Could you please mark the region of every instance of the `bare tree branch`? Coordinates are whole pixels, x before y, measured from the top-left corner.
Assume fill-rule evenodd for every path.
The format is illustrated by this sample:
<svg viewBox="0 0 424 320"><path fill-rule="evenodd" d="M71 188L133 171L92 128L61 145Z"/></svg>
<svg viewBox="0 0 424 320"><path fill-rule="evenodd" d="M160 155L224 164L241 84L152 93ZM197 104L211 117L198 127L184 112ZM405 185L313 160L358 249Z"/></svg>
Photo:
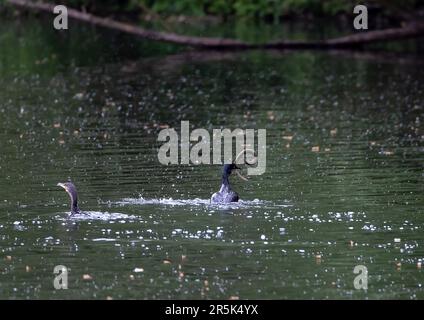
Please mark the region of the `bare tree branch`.
<svg viewBox="0 0 424 320"><path fill-rule="evenodd" d="M361 47L371 43L405 39L424 35L424 23L413 22L400 28L392 28L381 30L363 32L359 32L351 35L326 40L308 41L277 41L260 44L253 44L234 39L186 36L173 33L148 30L135 25L121 22L107 18L100 17L70 8L68 8L68 16L72 18L99 26L135 35L147 39L201 48L237 50L258 48L267 49L337 49ZM42 2L34 2L26 0L7 0L7 3L24 8L53 13L54 4Z"/></svg>

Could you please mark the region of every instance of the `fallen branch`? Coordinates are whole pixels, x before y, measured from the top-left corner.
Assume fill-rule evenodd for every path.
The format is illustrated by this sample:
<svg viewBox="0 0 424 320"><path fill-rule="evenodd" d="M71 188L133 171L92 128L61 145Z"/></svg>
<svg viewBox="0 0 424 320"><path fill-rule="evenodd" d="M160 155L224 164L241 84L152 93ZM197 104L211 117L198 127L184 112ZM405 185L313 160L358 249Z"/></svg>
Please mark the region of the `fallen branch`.
<svg viewBox="0 0 424 320"><path fill-rule="evenodd" d="M379 42L383 42L410 38L424 35L424 23L412 23L400 28L392 28L374 31L362 32L342 37L325 40L309 41L278 41L261 44L254 44L232 39L205 37L196 37L180 35L172 33L147 30L138 26L97 16L70 8L68 8L68 16L72 18L99 26L139 36L139 37L155 41L159 41L202 48L219 49L252 49L256 48L271 49L336 49L360 47L367 44ZM7 0L7 3L17 6L35 10L53 13L54 4L42 2L34 2L26 0Z"/></svg>

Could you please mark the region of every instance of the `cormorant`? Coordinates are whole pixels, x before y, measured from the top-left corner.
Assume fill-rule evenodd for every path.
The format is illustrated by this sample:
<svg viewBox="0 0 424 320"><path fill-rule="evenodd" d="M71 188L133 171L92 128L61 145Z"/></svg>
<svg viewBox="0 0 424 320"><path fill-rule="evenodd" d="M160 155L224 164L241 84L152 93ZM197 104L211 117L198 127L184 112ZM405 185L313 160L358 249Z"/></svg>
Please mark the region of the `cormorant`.
<svg viewBox="0 0 424 320"><path fill-rule="evenodd" d="M78 196L76 188L72 182L66 182L64 183L58 183L57 186L59 186L65 189L65 191L69 194L71 201L71 215L78 214L82 213L78 206Z"/></svg>
<svg viewBox="0 0 424 320"><path fill-rule="evenodd" d="M229 182L229 177L234 169L235 173L243 180L247 181L249 180L240 173L241 168L236 165L239 161L240 157L245 154L249 153L253 154L253 162L248 162L246 158L243 163L251 167L257 160L254 151L250 149L244 149L238 154L233 163L224 165L222 175L222 182L220 190L212 195L211 200L212 203L225 203L238 202L239 198L238 194L234 191L232 189Z"/></svg>
<svg viewBox="0 0 424 320"><path fill-rule="evenodd" d="M237 164L231 163L233 164L225 164L223 168L222 177L222 182L220 190L212 195L211 200L212 203L223 203L238 202L239 198L238 194L234 191L232 189L229 182L229 177L231 174L233 170L241 169L235 165Z"/></svg>

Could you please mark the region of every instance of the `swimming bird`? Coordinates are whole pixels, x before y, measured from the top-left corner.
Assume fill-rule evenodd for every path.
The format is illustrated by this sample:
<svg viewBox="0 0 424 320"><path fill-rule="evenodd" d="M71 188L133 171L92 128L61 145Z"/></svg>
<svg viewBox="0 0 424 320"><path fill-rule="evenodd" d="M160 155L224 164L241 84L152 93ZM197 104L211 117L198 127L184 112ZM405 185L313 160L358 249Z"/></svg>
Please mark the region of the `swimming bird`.
<svg viewBox="0 0 424 320"><path fill-rule="evenodd" d="M249 180L240 173L241 168L235 165L241 162L240 161L246 165L250 166L254 165L257 161L254 151L250 149L244 149L238 154L233 163L224 165L222 175L222 182L220 190L212 195L211 200L212 203L224 203L239 202L239 196L231 187L229 181L229 177L233 171L243 180L247 181ZM246 155L249 153L253 155L253 156L250 160L246 159L242 160L241 157Z"/></svg>
<svg viewBox="0 0 424 320"><path fill-rule="evenodd" d="M211 200L212 203L225 203L238 202L239 198L239 195L234 191L232 189L229 182L229 177L231 174L233 170L241 169L235 165L237 164L231 163L233 164L225 164L223 168L222 177L222 182L220 190L212 195Z"/></svg>
<svg viewBox="0 0 424 320"><path fill-rule="evenodd" d="M78 196L77 191L75 185L71 182L66 182L64 183L58 183L57 186L59 186L63 188L69 194L71 201L71 215L78 214L82 213L78 206Z"/></svg>

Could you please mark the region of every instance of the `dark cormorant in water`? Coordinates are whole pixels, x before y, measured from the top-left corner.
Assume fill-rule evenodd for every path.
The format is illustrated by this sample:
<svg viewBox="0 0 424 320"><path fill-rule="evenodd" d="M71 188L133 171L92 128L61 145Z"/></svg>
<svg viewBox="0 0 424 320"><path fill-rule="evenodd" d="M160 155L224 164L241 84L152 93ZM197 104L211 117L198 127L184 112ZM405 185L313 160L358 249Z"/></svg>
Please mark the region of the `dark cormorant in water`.
<svg viewBox="0 0 424 320"><path fill-rule="evenodd" d="M66 182L64 183L58 183L57 186L59 186L65 189L65 191L69 194L71 201L71 215L78 214L82 213L78 206L78 196L76 188L72 182Z"/></svg>
<svg viewBox="0 0 424 320"><path fill-rule="evenodd" d="M223 203L238 202L239 198L238 194L234 191L231 188L229 181L229 177L231 174L233 170L241 169L235 165L237 164L231 163L233 164L225 164L223 168L222 177L222 184L220 190L212 195L211 200L211 202L216 203Z"/></svg>

